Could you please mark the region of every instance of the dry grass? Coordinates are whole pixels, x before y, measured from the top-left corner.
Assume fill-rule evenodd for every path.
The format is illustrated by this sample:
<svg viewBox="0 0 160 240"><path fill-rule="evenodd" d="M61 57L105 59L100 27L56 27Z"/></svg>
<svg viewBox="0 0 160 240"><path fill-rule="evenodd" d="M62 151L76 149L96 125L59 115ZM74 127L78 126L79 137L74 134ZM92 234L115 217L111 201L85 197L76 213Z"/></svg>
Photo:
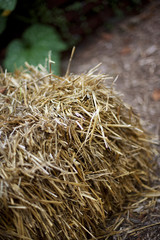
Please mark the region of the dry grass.
<svg viewBox="0 0 160 240"><path fill-rule="evenodd" d="M26 64L28 70L17 71L13 74L0 73L1 90L0 97L0 205L0 239L82 239L97 239L108 231L104 221L110 216L123 211L124 207L132 205L141 194L149 185L149 174L150 170L149 161L152 156L152 152L147 134L143 131L138 118L123 102L114 91L111 85L106 84L110 77L100 74L95 75L93 71L78 76L74 75L59 77L47 72L41 65L39 69Z"/></svg>

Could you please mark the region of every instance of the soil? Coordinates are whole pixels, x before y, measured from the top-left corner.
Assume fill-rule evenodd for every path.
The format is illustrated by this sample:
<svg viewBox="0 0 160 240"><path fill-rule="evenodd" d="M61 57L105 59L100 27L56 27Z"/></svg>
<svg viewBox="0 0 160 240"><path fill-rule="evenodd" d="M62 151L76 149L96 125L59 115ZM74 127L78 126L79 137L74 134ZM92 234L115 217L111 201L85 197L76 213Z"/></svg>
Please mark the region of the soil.
<svg viewBox="0 0 160 240"><path fill-rule="evenodd" d="M100 72L114 77L114 79L118 78L115 84L115 90L123 94L124 101L132 106L135 112L141 116L144 127L156 137L159 142L160 138L160 0L155 0L150 3L139 15L127 18L120 22L116 23L112 32L106 32L104 28L102 27L96 30L93 35L84 40L80 45L76 47L76 51L71 64L70 72L75 73L84 73L97 65L97 64L102 63L99 69ZM150 198L141 203L141 208L137 208L137 212L133 212L131 216L124 216L124 222L115 230L121 230L122 233L106 239L112 239L116 240L120 239L131 240L156 240L160 239L160 198ZM63 74L65 74L68 63L69 55L63 58L62 67ZM157 154L155 158L157 165L156 173L160 176L160 154ZM159 190L160 186L160 181L157 179L153 187ZM160 144L156 149L160 148ZM133 230L131 234L131 229Z"/></svg>

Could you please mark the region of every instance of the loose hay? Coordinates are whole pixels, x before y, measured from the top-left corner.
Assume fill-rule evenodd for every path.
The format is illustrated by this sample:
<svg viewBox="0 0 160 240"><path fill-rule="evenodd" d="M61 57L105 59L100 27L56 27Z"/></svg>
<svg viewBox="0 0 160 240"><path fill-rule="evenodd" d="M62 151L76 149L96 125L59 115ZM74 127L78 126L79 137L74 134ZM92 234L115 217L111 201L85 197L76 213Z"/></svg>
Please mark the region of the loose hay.
<svg viewBox="0 0 160 240"><path fill-rule="evenodd" d="M0 239L96 239L108 231L104 221L111 215L122 211L125 206L130 206L141 193L149 185L149 160L152 154L148 141L148 137L144 132L140 124L139 119L123 102L114 91L111 85L107 87L106 82L110 77L100 74L96 75L91 71L87 74L59 77L49 73L40 65L40 70L27 64L28 70L20 72L18 71L13 74L0 73L1 85L3 90L0 94L0 204Z"/></svg>

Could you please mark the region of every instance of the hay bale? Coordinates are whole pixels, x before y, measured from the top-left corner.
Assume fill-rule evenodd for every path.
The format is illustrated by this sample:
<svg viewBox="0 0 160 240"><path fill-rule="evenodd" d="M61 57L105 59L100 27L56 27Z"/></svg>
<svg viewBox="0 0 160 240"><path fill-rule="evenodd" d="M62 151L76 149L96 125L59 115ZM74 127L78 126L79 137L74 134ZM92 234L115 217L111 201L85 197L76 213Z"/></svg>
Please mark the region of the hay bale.
<svg viewBox="0 0 160 240"><path fill-rule="evenodd" d="M28 69L23 71L17 71L13 74L0 73L1 84L0 103L0 204L0 239L92 239L96 239L107 231L105 221L109 215L122 211L124 207L131 205L149 183L149 160L153 154L148 141L148 137L144 132L140 124L139 118L125 105L112 88L105 83L110 77L100 74L95 75L92 70L87 74L59 77L49 73L40 65L40 70L27 64Z"/></svg>

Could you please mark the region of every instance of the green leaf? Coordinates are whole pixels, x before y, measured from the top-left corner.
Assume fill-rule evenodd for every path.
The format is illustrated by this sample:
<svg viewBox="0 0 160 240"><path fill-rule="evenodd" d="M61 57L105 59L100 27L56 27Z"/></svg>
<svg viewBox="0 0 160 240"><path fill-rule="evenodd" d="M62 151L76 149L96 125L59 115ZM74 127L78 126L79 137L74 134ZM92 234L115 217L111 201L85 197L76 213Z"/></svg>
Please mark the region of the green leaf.
<svg viewBox="0 0 160 240"><path fill-rule="evenodd" d="M21 40L15 40L10 43L7 49L6 58L4 62L5 67L10 71L14 71L15 68L23 65L25 61L29 62L31 64L36 66L36 65L40 64L44 65L46 59L50 50L52 51L52 60L56 62L55 63L52 68L53 69L55 74L59 74L60 58L60 51L66 49L66 43L65 45L59 36L53 28L48 26L37 24L35 24L26 30L23 35Z"/></svg>
<svg viewBox="0 0 160 240"><path fill-rule="evenodd" d="M10 71L14 71L15 68L19 67L24 64L25 61L27 61L26 59L26 55L24 49L23 43L19 40L15 40L13 41L12 41L9 45L7 49L6 56L4 63L5 67Z"/></svg>
<svg viewBox="0 0 160 240"><path fill-rule="evenodd" d="M35 24L33 25L27 29L23 35L23 39L29 44L27 45L35 45L41 47L47 47L51 49L53 49L53 45L54 46L54 50L60 50L58 51L66 50L67 48L66 44L60 39L59 35L54 28L51 27L46 25L39 24Z"/></svg>
<svg viewBox="0 0 160 240"><path fill-rule="evenodd" d="M8 20L4 17L0 16L0 34L3 32L6 26L6 20Z"/></svg>
<svg viewBox="0 0 160 240"><path fill-rule="evenodd" d="M17 0L0 0L0 9L13 11L14 10L17 3Z"/></svg>

